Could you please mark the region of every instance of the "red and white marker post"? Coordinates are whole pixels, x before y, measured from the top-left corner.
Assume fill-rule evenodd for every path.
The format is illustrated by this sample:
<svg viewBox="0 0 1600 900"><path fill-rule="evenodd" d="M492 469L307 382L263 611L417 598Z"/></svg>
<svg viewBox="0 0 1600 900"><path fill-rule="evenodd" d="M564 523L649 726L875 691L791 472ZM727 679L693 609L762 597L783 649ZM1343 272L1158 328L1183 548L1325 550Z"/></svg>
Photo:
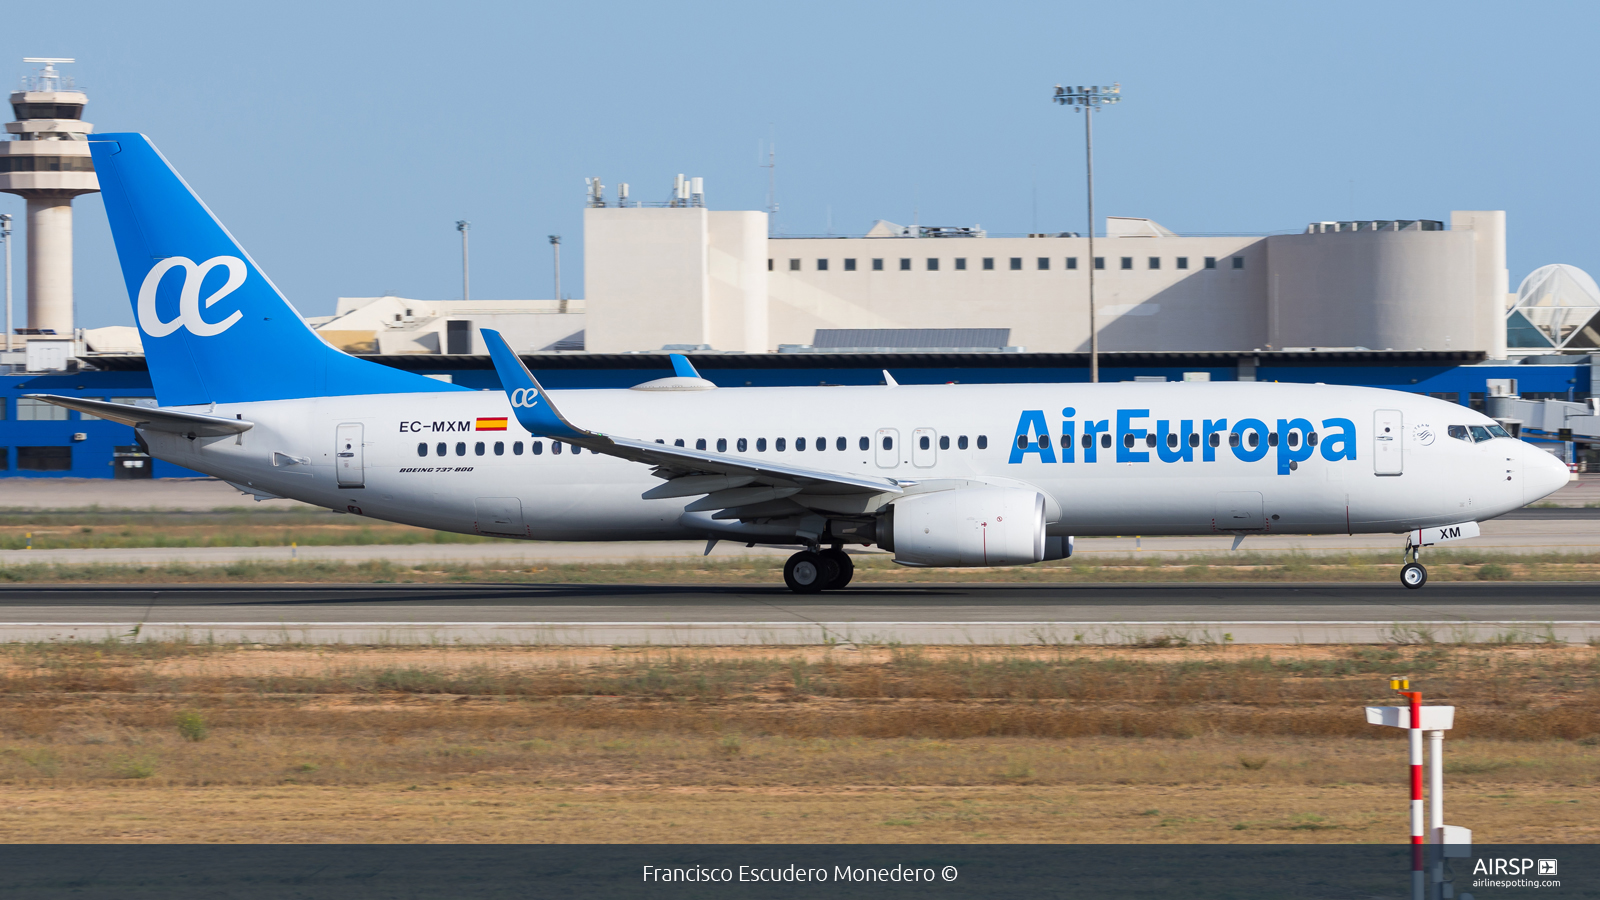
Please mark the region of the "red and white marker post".
<svg viewBox="0 0 1600 900"><path fill-rule="evenodd" d="M1428 900L1424 847L1427 842L1440 845L1433 881L1437 898L1451 898L1452 887L1445 877L1444 857L1465 857L1470 854L1471 833L1469 829L1444 825L1442 809L1443 782L1442 771L1443 733L1453 727L1454 706L1423 706L1421 691L1411 691L1407 678L1391 678L1389 687L1407 699L1407 707L1366 707L1366 713L1369 724L1407 729L1410 783L1409 808L1413 893L1414 900ZM1432 815L1431 827L1424 832L1424 732L1429 742L1429 797Z"/></svg>

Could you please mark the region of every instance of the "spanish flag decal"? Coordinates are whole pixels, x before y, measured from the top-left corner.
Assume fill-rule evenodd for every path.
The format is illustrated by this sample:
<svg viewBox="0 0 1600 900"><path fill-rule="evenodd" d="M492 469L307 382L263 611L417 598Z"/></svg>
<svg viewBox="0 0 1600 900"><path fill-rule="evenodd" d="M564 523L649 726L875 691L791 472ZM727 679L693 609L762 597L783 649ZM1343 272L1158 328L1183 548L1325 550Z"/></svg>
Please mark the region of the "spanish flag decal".
<svg viewBox="0 0 1600 900"><path fill-rule="evenodd" d="M476 419L476 431L507 431L507 417L488 418L481 417Z"/></svg>

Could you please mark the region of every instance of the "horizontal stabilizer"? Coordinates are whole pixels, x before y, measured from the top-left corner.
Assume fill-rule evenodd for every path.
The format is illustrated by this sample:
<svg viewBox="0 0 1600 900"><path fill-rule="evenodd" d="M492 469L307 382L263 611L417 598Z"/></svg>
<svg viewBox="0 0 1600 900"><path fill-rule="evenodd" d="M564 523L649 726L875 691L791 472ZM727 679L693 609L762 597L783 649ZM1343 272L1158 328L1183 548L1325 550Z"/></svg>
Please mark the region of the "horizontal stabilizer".
<svg viewBox="0 0 1600 900"><path fill-rule="evenodd" d="M25 398L38 400L137 428L194 436L216 436L241 433L250 430L255 423L248 421L166 409L132 406L124 404L53 395L29 394Z"/></svg>

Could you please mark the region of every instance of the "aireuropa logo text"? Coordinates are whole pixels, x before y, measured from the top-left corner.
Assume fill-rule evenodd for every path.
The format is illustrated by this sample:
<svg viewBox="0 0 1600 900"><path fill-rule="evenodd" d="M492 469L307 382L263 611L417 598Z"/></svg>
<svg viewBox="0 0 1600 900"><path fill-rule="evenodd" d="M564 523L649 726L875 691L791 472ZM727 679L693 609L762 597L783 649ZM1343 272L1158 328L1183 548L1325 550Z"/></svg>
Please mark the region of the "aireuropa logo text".
<svg viewBox="0 0 1600 900"><path fill-rule="evenodd" d="M151 337L164 337L186 327L193 335L205 337L221 334L242 318L242 312L236 310L220 321L210 322L203 317L201 309L210 307L239 288L246 279L248 271L243 259L230 256L218 256L198 264L185 257L169 257L162 260L149 270L142 283L137 300L137 315L140 328ZM157 309L157 292L163 279L173 268L183 268L184 278L179 297L178 316L163 322ZM206 276L216 267L227 267L227 278L223 284L201 301L200 292Z"/></svg>

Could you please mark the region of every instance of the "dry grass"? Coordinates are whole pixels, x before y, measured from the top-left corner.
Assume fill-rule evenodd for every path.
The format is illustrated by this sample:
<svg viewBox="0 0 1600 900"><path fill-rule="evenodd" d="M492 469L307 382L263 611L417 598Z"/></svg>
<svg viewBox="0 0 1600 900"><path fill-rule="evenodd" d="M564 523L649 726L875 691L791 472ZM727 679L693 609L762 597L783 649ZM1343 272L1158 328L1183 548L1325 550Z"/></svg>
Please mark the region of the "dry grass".
<svg viewBox="0 0 1600 900"><path fill-rule="evenodd" d="M0 582L21 583L517 583L568 584L779 584L782 580L782 557L739 559L533 565L499 562L411 564L386 560L353 563L330 561L244 561L211 565L179 563L157 565L24 563L0 566ZM1236 553L1169 558L1131 556L1100 558L1092 562L1066 560L1029 566L980 569L933 569L897 567L885 554L856 555L856 584L938 583L1239 583L1392 582L1397 571L1393 553L1316 556L1301 554ZM1434 581L1600 581L1600 554L1552 554L1536 555L1435 551L1428 558L1429 578Z"/></svg>
<svg viewBox="0 0 1600 900"><path fill-rule="evenodd" d="M36 549L161 547L223 547L353 545L438 543L485 543L494 539L473 535L455 534L312 509L274 510L237 509L206 512L182 512L22 511L0 512L0 549L21 549L29 545Z"/></svg>
<svg viewBox="0 0 1600 900"><path fill-rule="evenodd" d="M1401 735L1364 725L1358 706L1390 702L1381 678L1399 672L1461 711L1447 751L1453 820L1471 823L1483 841L1596 840L1600 829L1590 804L1600 777L1600 654L1594 647L954 648L714 648L662 651L591 648L315 648L106 643L8 646L0 658L0 781L10 802L0 812L0 840L871 841L1385 841L1403 827Z"/></svg>

